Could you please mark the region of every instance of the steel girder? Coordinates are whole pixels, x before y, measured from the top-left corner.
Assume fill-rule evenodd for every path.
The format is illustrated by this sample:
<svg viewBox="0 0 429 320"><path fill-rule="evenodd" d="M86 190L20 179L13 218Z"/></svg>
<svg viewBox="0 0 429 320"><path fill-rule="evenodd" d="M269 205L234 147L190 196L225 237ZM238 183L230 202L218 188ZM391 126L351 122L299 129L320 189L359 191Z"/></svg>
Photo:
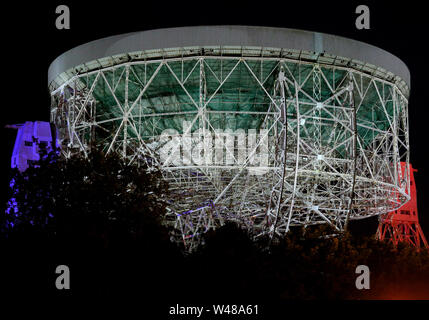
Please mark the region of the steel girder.
<svg viewBox="0 0 429 320"><path fill-rule="evenodd" d="M402 176L398 168L400 161L409 163L408 100L393 83L349 68L323 65L313 62L257 57L198 57L133 62L76 75L51 92L52 99L51 120L58 126L63 144L62 155L68 158L74 151L87 154L90 144L102 146L106 153L117 152L130 163L145 163L151 168L159 168L170 185L166 223L174 225L175 235L191 249L196 246L198 235L232 220L240 223L255 235L284 236L292 226L325 223L340 231L344 229L349 219L359 219L395 210L408 200L409 176ZM168 148L167 156L161 160L162 148Z"/></svg>

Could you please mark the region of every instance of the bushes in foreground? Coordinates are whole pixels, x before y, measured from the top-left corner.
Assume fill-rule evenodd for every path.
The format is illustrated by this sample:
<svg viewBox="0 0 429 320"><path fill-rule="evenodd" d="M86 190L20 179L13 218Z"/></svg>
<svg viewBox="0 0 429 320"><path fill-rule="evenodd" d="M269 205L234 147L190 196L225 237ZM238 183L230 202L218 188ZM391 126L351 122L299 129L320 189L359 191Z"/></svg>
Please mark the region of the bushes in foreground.
<svg viewBox="0 0 429 320"><path fill-rule="evenodd" d="M31 168L23 173L13 172L15 184L10 196L16 199L17 209L1 216L0 249L3 255L2 283L19 292L28 291L58 294L55 285L55 267L60 264L69 265L72 275L72 294L100 295L136 292L174 302L179 300L208 302L212 299L226 298L258 301L284 299L348 299L429 298L429 257L427 251L416 252L413 248L401 245L397 248L369 237L346 234L335 237L325 237L331 233L325 226L304 231L298 228L292 230L285 239L275 243L267 250L267 239L255 239L233 222L204 235L204 243L197 252L185 255L180 247L170 242L169 231L162 223L165 210L163 199L167 189L159 174L140 167L127 165L114 155L107 157L99 152L93 152L88 159L77 156L67 160L55 158L55 154L45 156L37 168ZM356 265L367 265L370 269L371 290L356 290Z"/></svg>

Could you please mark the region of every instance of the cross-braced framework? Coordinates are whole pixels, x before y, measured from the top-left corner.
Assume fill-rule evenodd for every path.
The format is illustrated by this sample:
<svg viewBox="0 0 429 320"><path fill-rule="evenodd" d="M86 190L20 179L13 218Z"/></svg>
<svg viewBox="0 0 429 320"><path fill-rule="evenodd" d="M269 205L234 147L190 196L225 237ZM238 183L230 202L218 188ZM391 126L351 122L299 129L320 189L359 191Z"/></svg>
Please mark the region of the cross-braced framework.
<svg viewBox="0 0 429 320"><path fill-rule="evenodd" d="M108 66L82 69L51 89L52 102L51 119L59 128L65 158L76 152L87 153L91 143L101 146L106 153L117 152L130 163L146 163L151 168L159 168L170 185L166 222L175 226L175 234L191 251L197 243L197 236L230 220L239 222L256 236L284 236L292 226L326 223L339 231L343 230L350 219L358 219L395 210L409 199L409 175L402 176L399 162L409 163L408 117L408 99L393 81L351 67L291 58L236 55L205 54L202 48L197 54L159 59L142 59L112 63Z"/></svg>
<svg viewBox="0 0 429 320"><path fill-rule="evenodd" d="M419 251L422 247L429 250L429 246L419 223L417 203L417 191L414 176L414 172L418 172L409 164L408 169L407 169L405 163L401 163L401 173L409 169L410 183L410 200L398 210L393 211L379 216L379 226L376 234L376 238L382 241L391 242L395 247L400 243L406 243L414 247Z"/></svg>

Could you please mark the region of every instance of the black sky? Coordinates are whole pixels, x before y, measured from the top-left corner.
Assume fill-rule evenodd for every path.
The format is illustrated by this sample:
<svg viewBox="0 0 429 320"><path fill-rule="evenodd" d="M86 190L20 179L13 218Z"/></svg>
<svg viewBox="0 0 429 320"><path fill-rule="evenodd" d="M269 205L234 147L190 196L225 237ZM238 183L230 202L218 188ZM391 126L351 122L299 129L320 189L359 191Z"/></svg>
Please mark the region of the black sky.
<svg viewBox="0 0 429 320"><path fill-rule="evenodd" d="M302 29L339 35L373 44L394 54L406 63L411 73L411 93L409 104L411 162L418 171L416 179L420 220L425 234L429 237L429 201L426 196L429 191L429 166L426 148L429 139L428 104L425 98L429 88L427 79L429 72L426 43L429 26L429 14L422 4L415 5L410 2L376 1L271 1L150 1L50 1L26 4L16 1L2 9L2 74L3 78L2 93L1 140L3 144L2 157L3 172L7 174L16 132L2 128L7 124L38 120L48 121L50 101L47 88L47 71L50 63L59 55L69 49L92 40L121 33L167 27L228 24L270 26ZM71 13L71 30L57 30L55 26L55 8L62 3L68 5ZM355 7L360 4L366 4L370 7L371 30L356 30L355 25ZM375 220L360 223L372 230ZM6 177L2 181L3 191L8 186Z"/></svg>

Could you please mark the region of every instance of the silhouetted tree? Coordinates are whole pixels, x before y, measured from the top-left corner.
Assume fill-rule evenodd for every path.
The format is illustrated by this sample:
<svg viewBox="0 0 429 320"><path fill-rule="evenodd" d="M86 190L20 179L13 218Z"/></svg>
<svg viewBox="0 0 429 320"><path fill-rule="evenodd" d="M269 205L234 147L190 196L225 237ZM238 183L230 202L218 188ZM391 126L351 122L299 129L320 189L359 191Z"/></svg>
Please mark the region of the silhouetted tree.
<svg viewBox="0 0 429 320"><path fill-rule="evenodd" d="M77 155L67 159L61 158L55 153L43 154L41 162L22 173L14 171L12 176L14 184L9 197L15 199L16 207L3 214L0 249L11 270L1 273L10 284L28 289L28 282L21 279L40 279L33 283L33 289L40 292L42 286L54 290L55 266L66 263L71 269L74 292L89 293L121 293L138 290L139 294L148 294L151 300L159 298L172 303L213 302L222 299L234 299L235 303L304 299L429 298L429 256L426 250L418 251L406 245L393 246L370 237L359 236L348 233L339 234L325 225L305 228L293 227L286 237L273 243L267 251L268 238L261 237L256 239L234 222L202 235L202 245L196 252L183 256L178 247L170 241L168 229L162 223L166 211L163 200L168 188L158 171L151 172L144 166L130 165L115 155L106 155L98 151L91 151L87 158ZM371 273L371 290L361 292L355 288L356 266L360 264L369 266Z"/></svg>
<svg viewBox="0 0 429 320"><path fill-rule="evenodd" d="M179 256L179 252L169 239L168 230L161 224L165 213L164 195L167 191L167 186L158 171L149 171L145 165L138 166L129 164L115 154L106 155L93 149L86 158L81 155L75 155L67 159L60 157L54 152L48 154L42 152L40 161L23 172L13 169L12 178L14 182L10 196L16 204L3 215L2 238L3 247L7 247L11 257L19 257L22 265L39 261L48 261L49 266L39 264L38 268L54 273L55 266L66 262L74 266L74 288L91 288L99 292L104 292L121 288L130 288L138 284L155 282L168 264L167 260ZM46 287L54 289L54 281L46 284Z"/></svg>

